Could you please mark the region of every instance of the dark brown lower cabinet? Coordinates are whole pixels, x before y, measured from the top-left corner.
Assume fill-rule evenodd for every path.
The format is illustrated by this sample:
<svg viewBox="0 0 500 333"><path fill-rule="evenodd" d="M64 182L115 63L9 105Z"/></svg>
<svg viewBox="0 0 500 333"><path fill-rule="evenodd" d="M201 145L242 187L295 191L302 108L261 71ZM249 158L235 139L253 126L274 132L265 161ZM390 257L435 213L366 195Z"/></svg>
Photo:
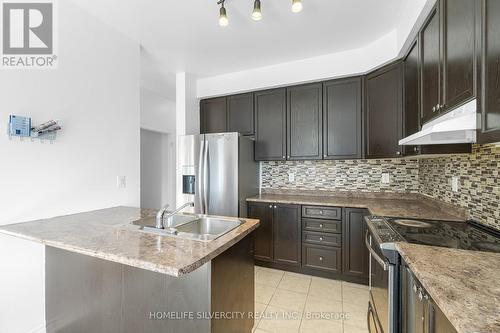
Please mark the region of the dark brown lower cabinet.
<svg viewBox="0 0 500 333"><path fill-rule="evenodd" d="M303 261L302 265L307 268L316 269L327 271L334 273L340 273L342 269L342 255L341 248L335 247L330 247L318 245L304 244L302 256L303 256Z"/></svg>
<svg viewBox="0 0 500 333"><path fill-rule="evenodd" d="M364 240L367 227L363 217L370 214L366 209L360 209L346 208L344 215L342 236L343 234L343 274L346 275L368 280L368 265L369 255Z"/></svg>
<svg viewBox="0 0 500 333"><path fill-rule="evenodd" d="M300 251L301 237L300 214L300 206L294 205L273 204L274 244L274 262L289 265L299 266L301 262L301 255Z"/></svg>
<svg viewBox="0 0 500 333"><path fill-rule="evenodd" d="M364 218L369 212L365 209L331 207L290 205L258 202L248 202L248 217L260 219L260 226L255 232L255 241L254 258L259 265L330 278L341 279L357 283L368 284L368 254L364 240L366 228Z"/></svg>
<svg viewBox="0 0 500 333"><path fill-rule="evenodd" d="M260 220L260 225L254 233L255 235L254 258L258 260L271 262L274 260L273 249L273 204L256 202L254 203L249 203L248 208L248 216Z"/></svg>
<svg viewBox="0 0 500 333"><path fill-rule="evenodd" d="M290 205L274 204L258 202L252 202L248 204L248 217L260 220L260 225L255 232L255 241L254 256L256 260L261 261L295 266L299 266L301 262L301 243L300 206L296 205Z"/></svg>

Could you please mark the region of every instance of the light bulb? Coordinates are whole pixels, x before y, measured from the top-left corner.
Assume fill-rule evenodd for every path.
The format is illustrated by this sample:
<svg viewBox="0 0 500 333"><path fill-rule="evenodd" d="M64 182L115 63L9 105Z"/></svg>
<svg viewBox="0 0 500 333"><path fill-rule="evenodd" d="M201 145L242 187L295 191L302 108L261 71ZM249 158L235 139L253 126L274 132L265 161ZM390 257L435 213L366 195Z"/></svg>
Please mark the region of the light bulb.
<svg viewBox="0 0 500 333"><path fill-rule="evenodd" d="M229 22L226 11L227 10L223 7L220 8L219 25L222 27L228 26Z"/></svg>
<svg viewBox="0 0 500 333"><path fill-rule="evenodd" d="M261 5L260 0L255 0L254 4L254 8L251 16L253 20L258 21L260 21L262 18Z"/></svg>
<svg viewBox="0 0 500 333"><path fill-rule="evenodd" d="M303 8L302 1L300 0L292 0L292 12L296 13L301 12Z"/></svg>

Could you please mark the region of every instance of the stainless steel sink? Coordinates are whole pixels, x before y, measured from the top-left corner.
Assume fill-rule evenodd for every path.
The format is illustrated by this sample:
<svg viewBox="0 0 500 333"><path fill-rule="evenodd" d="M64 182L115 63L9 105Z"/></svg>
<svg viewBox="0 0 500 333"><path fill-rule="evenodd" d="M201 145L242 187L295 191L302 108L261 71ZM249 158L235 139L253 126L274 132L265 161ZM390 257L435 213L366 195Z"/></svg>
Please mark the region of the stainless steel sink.
<svg viewBox="0 0 500 333"><path fill-rule="evenodd" d="M173 215L171 218L171 227L175 227L182 224L196 220L199 217L196 215L188 215L181 214L177 215ZM138 220L132 222L133 225L140 226L142 230L142 228L155 228L156 230L155 225L156 219L154 216L150 217L149 217ZM162 229L157 229L160 230Z"/></svg>
<svg viewBox="0 0 500 333"><path fill-rule="evenodd" d="M133 225L139 226L141 230L145 232L193 240L206 241L211 241L218 238L241 225L245 221L235 218L226 218L212 217L201 215L174 215L172 219L172 223L171 227L164 229L159 229L155 228L155 217L146 218L132 222Z"/></svg>

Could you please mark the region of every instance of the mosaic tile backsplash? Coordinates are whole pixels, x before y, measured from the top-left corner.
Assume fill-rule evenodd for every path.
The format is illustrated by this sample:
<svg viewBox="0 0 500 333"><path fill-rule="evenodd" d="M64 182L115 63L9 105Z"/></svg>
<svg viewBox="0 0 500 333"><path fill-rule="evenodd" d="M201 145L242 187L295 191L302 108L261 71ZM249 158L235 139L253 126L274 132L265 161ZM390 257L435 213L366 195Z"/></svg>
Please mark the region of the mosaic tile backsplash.
<svg viewBox="0 0 500 333"><path fill-rule="evenodd" d="M420 193L467 209L473 219L500 230L500 211L499 207L500 197L500 145L474 145L472 154L464 154L404 159L358 160L334 161L308 161L262 162L262 190L270 189L275 190L297 190L383 192L398 193ZM459 192L452 192L451 182L453 176L459 177ZM390 178L390 184L381 183L382 173L388 173ZM290 173L295 174L295 180L290 183L289 178Z"/></svg>
<svg viewBox="0 0 500 333"><path fill-rule="evenodd" d="M440 157L420 159L419 165L420 193L467 209L472 219L500 230L500 179L499 175L500 167L500 145L474 145L472 154L462 155L452 155ZM458 192L453 192L451 184L453 176L459 177L459 185Z"/></svg>
<svg viewBox="0 0 500 333"><path fill-rule="evenodd" d="M386 192L405 192L418 193L419 189L418 174L419 165L417 159L388 159L386 160L350 160L334 161L330 160L318 161L294 161L262 162L262 189L281 189L339 191ZM381 179L383 173L388 173L390 181L388 184L382 183ZM294 173L295 181L289 182L289 173Z"/></svg>

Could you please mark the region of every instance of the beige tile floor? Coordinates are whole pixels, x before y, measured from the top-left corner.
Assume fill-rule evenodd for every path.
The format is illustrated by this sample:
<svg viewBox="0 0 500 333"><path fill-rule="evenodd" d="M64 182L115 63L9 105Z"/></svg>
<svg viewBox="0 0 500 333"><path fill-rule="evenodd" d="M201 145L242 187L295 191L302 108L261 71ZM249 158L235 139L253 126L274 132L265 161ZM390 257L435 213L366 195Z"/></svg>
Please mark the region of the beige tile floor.
<svg viewBox="0 0 500 333"><path fill-rule="evenodd" d="M255 320L254 333L367 333L366 320L366 312L369 294L366 286L277 270L255 266L255 310L259 318Z"/></svg>

